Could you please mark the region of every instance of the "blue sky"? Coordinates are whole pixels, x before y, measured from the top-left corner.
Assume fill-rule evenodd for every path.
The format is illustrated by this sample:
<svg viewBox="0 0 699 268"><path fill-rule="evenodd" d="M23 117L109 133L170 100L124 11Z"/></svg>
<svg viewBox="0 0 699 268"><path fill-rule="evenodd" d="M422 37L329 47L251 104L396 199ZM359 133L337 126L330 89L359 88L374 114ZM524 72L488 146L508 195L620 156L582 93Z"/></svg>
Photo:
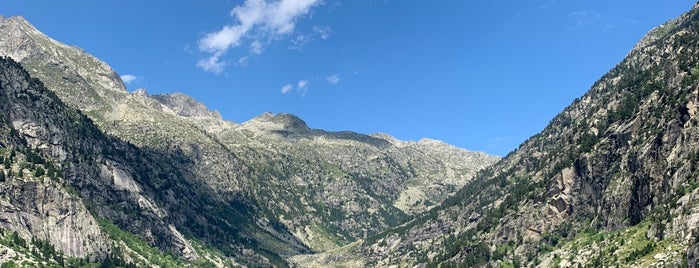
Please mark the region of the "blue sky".
<svg viewBox="0 0 699 268"><path fill-rule="evenodd" d="M145 88L151 93L183 92L196 98L234 122L243 122L264 112L286 112L298 115L314 128L356 131L362 133L384 132L405 140L417 140L423 137L439 139L463 148L505 155L530 136L542 130L552 117L587 90L597 79L618 63L640 38L652 28L690 9L695 2L690 0L668 1L549 0L519 1L314 0L163 1L104 1L84 0L62 1L4 0L0 6L2 16L21 15L54 39L79 47L105 61L127 80L129 89Z"/></svg>

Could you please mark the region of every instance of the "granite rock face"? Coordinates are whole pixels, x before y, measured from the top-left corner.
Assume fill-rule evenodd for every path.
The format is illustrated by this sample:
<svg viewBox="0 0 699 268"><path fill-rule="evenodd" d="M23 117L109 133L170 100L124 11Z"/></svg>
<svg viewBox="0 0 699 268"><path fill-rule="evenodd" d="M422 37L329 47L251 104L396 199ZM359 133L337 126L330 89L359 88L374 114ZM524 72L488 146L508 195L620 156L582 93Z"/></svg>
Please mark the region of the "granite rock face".
<svg viewBox="0 0 699 268"><path fill-rule="evenodd" d="M82 203L81 199L68 193L63 187L47 178L17 178L2 185L3 198L0 202L0 227L17 233L26 240L39 239L48 241L58 249L68 256L91 257L95 259L105 255L110 249L110 244L96 221Z"/></svg>
<svg viewBox="0 0 699 268"><path fill-rule="evenodd" d="M32 238L48 241L69 256L102 259L112 248L94 215L116 221L128 221L134 226L143 225L153 237L167 241L169 236L177 240L161 222L168 213L154 204L153 195L139 190L146 187L135 180L134 172L144 169L139 167L122 168L131 165L130 160L153 161L140 155L138 150L121 141L109 137L100 132L88 119L75 110L65 106L53 93L45 89L40 81L30 77L18 63L4 57L0 66L0 108L3 112L2 125L4 133L2 143L5 181L2 185L6 188L3 192L7 200L2 204L7 208L4 228L17 232L27 239ZM113 204L121 204L121 209L133 209L140 212L129 214L118 212ZM92 207L92 213L86 208L86 204Z"/></svg>

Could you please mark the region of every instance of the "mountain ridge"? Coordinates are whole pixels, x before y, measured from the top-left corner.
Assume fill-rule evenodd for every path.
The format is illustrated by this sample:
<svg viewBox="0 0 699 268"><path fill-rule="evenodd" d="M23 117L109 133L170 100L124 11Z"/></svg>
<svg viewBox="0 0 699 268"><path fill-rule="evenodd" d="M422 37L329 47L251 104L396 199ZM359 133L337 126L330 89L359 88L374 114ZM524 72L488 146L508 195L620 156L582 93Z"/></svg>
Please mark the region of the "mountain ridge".
<svg viewBox="0 0 699 268"><path fill-rule="evenodd" d="M151 171L93 156L104 163L97 164L113 183L106 187L130 193L123 201L145 205L128 210L138 211L154 207L155 218L178 216L165 225L157 225L159 232L154 238L147 224L131 226L115 212L105 209L100 216L152 246L178 255L190 261L208 260L214 250L224 252L224 256L213 254L219 260L267 265L285 265L284 258L301 253L320 252L336 248L408 220L411 216L436 205L470 179L476 171L495 162L498 158L431 141L405 142L380 135L371 136L347 131L332 132L309 128L303 120L291 114L264 114L240 124L224 120L219 114L190 97L182 94L150 95L144 90L128 92L116 73L109 66L79 49L64 45L42 34L22 18L0 19L0 56L21 56L19 61L27 72L41 80L45 86L66 104L87 116L100 131L133 147L133 153L141 152L155 165ZM229 218L218 219L209 213L225 210ZM177 192L190 194L184 201L172 201ZM32 139L31 129L22 129L24 139ZM184 202L195 204L199 209L184 206ZM192 226L212 229L203 233ZM205 209L208 201L214 208ZM233 240L233 244L224 243L225 239ZM232 233L219 233L229 228ZM105 198L105 206L113 199ZM37 141L45 142L42 135Z"/></svg>

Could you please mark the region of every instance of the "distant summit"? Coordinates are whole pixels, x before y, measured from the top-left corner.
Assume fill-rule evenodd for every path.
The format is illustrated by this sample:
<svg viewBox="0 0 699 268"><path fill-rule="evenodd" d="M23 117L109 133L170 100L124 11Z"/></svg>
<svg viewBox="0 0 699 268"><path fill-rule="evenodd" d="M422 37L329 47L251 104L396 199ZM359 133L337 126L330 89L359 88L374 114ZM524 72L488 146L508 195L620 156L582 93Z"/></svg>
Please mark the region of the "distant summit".
<svg viewBox="0 0 699 268"><path fill-rule="evenodd" d="M254 121L265 123L270 123L278 126L282 128L287 130L302 131L309 130L309 129L305 121L296 116L292 114L286 113L281 113L275 114L267 112L263 114L252 119Z"/></svg>
<svg viewBox="0 0 699 268"><path fill-rule="evenodd" d="M151 97L157 100L174 111L179 115L185 117L213 117L217 119L222 119L220 114L216 111L211 111L202 103L187 95L180 93L173 93L171 94L163 94L151 95Z"/></svg>

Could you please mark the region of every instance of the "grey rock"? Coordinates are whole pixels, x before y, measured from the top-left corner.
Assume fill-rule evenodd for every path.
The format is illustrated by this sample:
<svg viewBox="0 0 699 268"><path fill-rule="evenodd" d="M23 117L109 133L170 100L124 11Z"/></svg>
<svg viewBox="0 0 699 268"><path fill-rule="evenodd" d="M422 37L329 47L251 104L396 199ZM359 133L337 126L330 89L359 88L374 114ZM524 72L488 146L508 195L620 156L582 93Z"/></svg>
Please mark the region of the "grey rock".
<svg viewBox="0 0 699 268"><path fill-rule="evenodd" d="M212 117L218 119L222 119L220 114L215 111L210 111L205 105L201 103L189 96L181 93L174 93L172 94L162 94L152 95L151 97L157 100L171 109L177 113L177 115L185 117Z"/></svg>

